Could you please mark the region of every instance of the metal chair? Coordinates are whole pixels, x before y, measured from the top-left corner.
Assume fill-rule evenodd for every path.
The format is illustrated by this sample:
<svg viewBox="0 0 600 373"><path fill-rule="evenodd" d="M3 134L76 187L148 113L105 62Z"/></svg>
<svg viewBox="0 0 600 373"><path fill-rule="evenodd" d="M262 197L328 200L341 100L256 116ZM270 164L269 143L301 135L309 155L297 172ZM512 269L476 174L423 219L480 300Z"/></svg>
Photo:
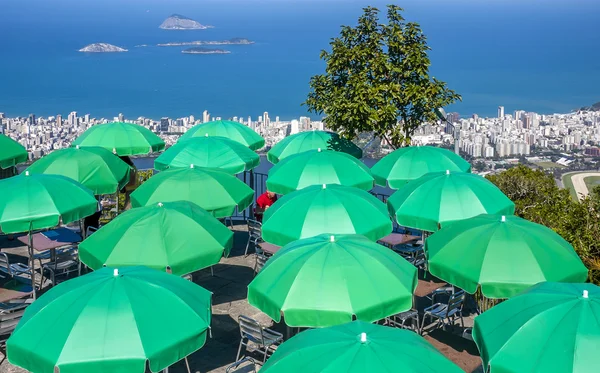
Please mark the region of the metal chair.
<svg viewBox="0 0 600 373"><path fill-rule="evenodd" d="M76 272L79 274L81 273L81 262L79 261L77 249L76 247L71 247L56 253L55 261L46 263L42 267L42 280L41 284L44 284L43 279L46 278L50 279L52 286L56 285L58 280L68 279L69 275Z"/></svg>
<svg viewBox="0 0 600 373"><path fill-rule="evenodd" d="M235 362L227 367L225 373L231 373L235 372L240 373L256 373L256 366L257 364L255 360L250 357L245 357Z"/></svg>
<svg viewBox="0 0 600 373"><path fill-rule="evenodd" d="M411 310L400 313L386 318L386 324L393 327L396 327L415 331L417 334L421 334L420 323L420 319L419 314L417 310L411 309ZM407 323L410 319L410 325L407 325Z"/></svg>
<svg viewBox="0 0 600 373"><path fill-rule="evenodd" d="M255 251L259 243L263 242L261 234L262 228L262 223L256 220L248 219L247 223L248 225L248 232L249 236L244 255L247 256L250 245L251 243L255 249Z"/></svg>
<svg viewBox="0 0 600 373"><path fill-rule="evenodd" d="M4 355L0 361L1 365L6 358L6 342L24 314L25 310L34 300L30 298L23 299L18 299L3 303L0 303L0 352Z"/></svg>
<svg viewBox="0 0 600 373"><path fill-rule="evenodd" d="M269 256L266 256L262 251L260 252L257 251L255 255L255 264L254 271L256 276L261 270L262 270L269 258Z"/></svg>
<svg viewBox="0 0 600 373"><path fill-rule="evenodd" d="M262 326L255 320L241 314L238 318L240 328L241 338L236 359L237 362L240 358L243 345L247 349L250 342L254 343L257 346L257 350L263 353L263 363L265 362L269 353L275 352L275 347L283 341L283 335L277 332Z"/></svg>
<svg viewBox="0 0 600 373"><path fill-rule="evenodd" d="M461 322L461 327L464 327L464 322L462 312L462 308L465 297L465 293L461 290L451 295L447 303L436 303L429 307L424 309L423 322L422 320L421 330L423 330L425 326L425 322L428 316L433 320L436 319L436 323L435 327L442 327L444 330L446 326L453 325L457 317L459 317Z"/></svg>
<svg viewBox="0 0 600 373"><path fill-rule="evenodd" d="M29 266L22 263L10 263L9 259L6 253L0 252L0 272L12 278L19 275L24 274L31 276L31 269Z"/></svg>
<svg viewBox="0 0 600 373"><path fill-rule="evenodd" d="M427 268L427 260L425 254L423 250L420 250L414 257L406 259L409 261L409 262L419 269L426 270Z"/></svg>

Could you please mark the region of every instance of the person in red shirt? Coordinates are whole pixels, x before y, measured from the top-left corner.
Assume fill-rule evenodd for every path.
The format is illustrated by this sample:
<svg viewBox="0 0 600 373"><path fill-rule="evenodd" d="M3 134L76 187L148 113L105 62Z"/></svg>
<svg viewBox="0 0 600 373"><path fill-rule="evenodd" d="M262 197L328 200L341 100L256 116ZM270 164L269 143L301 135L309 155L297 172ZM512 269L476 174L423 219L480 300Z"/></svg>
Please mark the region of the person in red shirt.
<svg viewBox="0 0 600 373"><path fill-rule="evenodd" d="M267 191L259 196L256 201L256 206L254 212L256 219L257 220L262 222L262 218L265 210L267 209L277 201L277 195L271 191Z"/></svg>

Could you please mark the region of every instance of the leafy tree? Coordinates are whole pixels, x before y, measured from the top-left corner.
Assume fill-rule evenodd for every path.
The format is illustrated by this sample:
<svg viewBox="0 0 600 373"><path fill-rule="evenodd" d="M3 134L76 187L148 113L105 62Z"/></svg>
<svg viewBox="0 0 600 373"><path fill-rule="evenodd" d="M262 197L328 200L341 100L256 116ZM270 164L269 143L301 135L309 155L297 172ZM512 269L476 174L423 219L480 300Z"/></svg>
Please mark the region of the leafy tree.
<svg viewBox="0 0 600 373"><path fill-rule="evenodd" d="M552 175L540 170L534 170L521 165L496 175L488 176L488 179L501 189L515 204L515 214L525 219L547 226L559 234L572 245L582 260L590 270L590 280L598 285L600 281L600 187L596 187L588 197L579 203L571 198L568 190L559 188L556 184Z"/></svg>
<svg viewBox="0 0 600 373"><path fill-rule="evenodd" d="M435 109L446 106L462 98L447 87L446 83L429 76L430 63L426 38L418 23L406 22L402 15L402 9L394 5L387 5L387 24L379 23L379 9L367 6L355 27L342 26L340 36L331 40L331 52L322 51L320 58L326 61L326 73L311 78L310 83L311 90L305 104L312 113L325 114L324 121L327 127L336 131L348 139L355 139L359 133L372 131L394 148L408 144L415 129L424 122L436 120Z"/></svg>

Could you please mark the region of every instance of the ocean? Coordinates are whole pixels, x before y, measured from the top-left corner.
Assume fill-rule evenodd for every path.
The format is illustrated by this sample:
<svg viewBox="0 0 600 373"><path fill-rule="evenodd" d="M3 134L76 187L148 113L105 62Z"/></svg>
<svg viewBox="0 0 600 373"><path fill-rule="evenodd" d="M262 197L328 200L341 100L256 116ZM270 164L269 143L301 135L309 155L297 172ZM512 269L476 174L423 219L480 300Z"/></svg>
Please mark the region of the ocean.
<svg viewBox="0 0 600 373"><path fill-rule="evenodd" d="M305 100L310 77L325 70L319 54L338 33L342 24L354 24L363 6L372 5L384 8L384 1L301 0L249 0L245 1L219 0L127 0L87 1L65 0L1 0L0 8L0 111L10 116L67 114L72 111L97 117L113 117L122 112L126 118L201 116L204 110L223 118L251 116L254 120L266 110L272 118L287 120L308 114L301 103ZM592 0L537 1L409 0L402 3L407 18L421 23L431 45L432 73L463 96L463 101L446 109L468 117L475 112L484 117L496 115L498 105L505 105L507 113L519 109L544 113L564 112L600 101L600 49L599 2ZM233 52L227 55L184 55L181 47L155 47L157 43L199 40L220 40L235 37L255 40L255 45L223 46ZM168 31L157 28L171 13L179 13L216 28L196 31ZM89 54L76 52L84 45L103 41L129 49L127 53Z"/></svg>

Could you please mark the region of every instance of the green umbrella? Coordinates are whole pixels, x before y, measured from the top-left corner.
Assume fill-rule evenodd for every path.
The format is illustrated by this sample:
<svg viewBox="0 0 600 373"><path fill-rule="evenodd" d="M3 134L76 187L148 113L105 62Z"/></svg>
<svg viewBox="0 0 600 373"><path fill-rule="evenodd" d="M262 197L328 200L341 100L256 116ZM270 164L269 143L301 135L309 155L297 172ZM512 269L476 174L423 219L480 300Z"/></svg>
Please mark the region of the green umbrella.
<svg viewBox="0 0 600 373"><path fill-rule="evenodd" d="M27 170L25 173L0 181L0 229L5 233L17 233L40 229L55 227L61 222L65 224L78 220L95 213L98 203L91 191L72 179L60 175L30 174Z"/></svg>
<svg viewBox="0 0 600 373"><path fill-rule="evenodd" d="M336 133L324 131L306 131L291 135L286 137L273 146L267 154L267 158L271 163L276 164L284 158L289 156L295 154L310 150L325 149L344 152L349 154L357 158L362 158L362 150L352 142L346 139L341 137Z"/></svg>
<svg viewBox="0 0 600 373"><path fill-rule="evenodd" d="M165 148L165 144L163 140L147 128L136 124L119 122L111 122L111 123L95 125L88 129L74 141L71 146L99 146L115 153L120 156L138 155L161 151Z"/></svg>
<svg viewBox="0 0 600 373"><path fill-rule="evenodd" d="M80 260L95 271L103 266L120 267L140 265L164 271L169 268L174 275L184 275L217 264L224 253L228 255L233 243L233 232L206 211L191 202L178 201L132 209L123 213L85 240L79 246Z"/></svg>
<svg viewBox="0 0 600 373"><path fill-rule="evenodd" d="M69 280L53 288L26 309L23 317L7 342L8 361L33 373L75 373L79 372L92 373L119 372L144 373L147 361L152 372L159 372L204 346L211 319L211 293L192 282L170 274L141 267L114 269L107 267L83 276Z"/></svg>
<svg viewBox="0 0 600 373"><path fill-rule="evenodd" d="M324 327L341 324L356 319L371 322L411 309L413 302L412 298L418 282L417 269L396 253L359 235L334 235L324 234L315 237L299 240L285 246L270 259L248 287L248 302L262 311L278 323L284 315L286 324L293 327Z"/></svg>
<svg viewBox="0 0 600 373"><path fill-rule="evenodd" d="M280 194L286 194L312 185L337 184L360 188L367 191L373 188L374 182L369 169L359 160L345 153L318 149L299 153L286 158L271 169L266 184L268 190Z"/></svg>
<svg viewBox="0 0 600 373"><path fill-rule="evenodd" d="M20 144L11 138L0 133L0 168L5 169L27 161L28 157L28 153L26 149Z"/></svg>
<svg viewBox="0 0 600 373"><path fill-rule="evenodd" d="M260 157L253 151L237 142L224 137L214 136L207 136L203 137L194 137L185 141L181 141L169 148L155 160L154 165L156 170L164 170L168 168L176 168L189 167L193 165L200 167L215 168L220 169L231 174L235 174L250 170L258 166L260 162Z"/></svg>
<svg viewBox="0 0 600 373"><path fill-rule="evenodd" d="M496 214L513 215L515 206L493 183L478 175L469 173L447 171L427 174L416 180L410 182L389 197L387 202L391 216L395 216L399 225L426 231L434 232L439 229L438 225L444 226L452 222L467 219L482 214Z"/></svg>
<svg viewBox="0 0 600 373"><path fill-rule="evenodd" d="M237 208L239 212L244 210L253 203L254 191L237 177L218 170L195 167L179 168L163 171L153 176L134 191L131 195L132 206L136 207L155 204L159 202L166 202L182 200L192 202L211 213L218 218L232 216Z"/></svg>
<svg viewBox="0 0 600 373"><path fill-rule="evenodd" d="M48 155L43 157L32 164L27 170L32 174L53 174L68 177L80 183L93 191L95 195L110 194L115 193L128 183L130 170L129 165L106 149L99 147L89 147L77 148L67 148L54 151Z"/></svg>
<svg viewBox="0 0 600 373"><path fill-rule="evenodd" d="M475 318L473 337L478 347L485 368L490 367L492 373L543 373L552 372L571 373L598 372L600 365L599 347L600 343L600 288L592 284L540 283L521 294L494 307Z"/></svg>
<svg viewBox="0 0 600 373"><path fill-rule="evenodd" d="M458 155L446 149L428 146L412 146L398 149L387 155L375 164L371 169L373 175L377 184L383 186L389 185L390 188L398 189L404 186L408 182L419 178L427 173L436 172L440 172L448 170L452 172L471 172L471 165Z"/></svg>
<svg viewBox="0 0 600 373"><path fill-rule="evenodd" d="M435 276L474 294L480 285L483 295L489 298L509 298L531 286L543 281L584 282L588 275L588 271L571 245L555 232L545 226L533 223L515 216L482 215L452 224L427 238L425 248L428 259L428 270Z"/></svg>
<svg viewBox="0 0 600 373"><path fill-rule="evenodd" d="M228 138L241 144L253 150L257 150L261 148L265 145L265 140L252 129L238 122L226 120L217 120L210 122L199 124L189 129L181 136L179 141L189 139L195 137L203 137L207 135L212 136L219 136Z"/></svg>
<svg viewBox="0 0 600 373"><path fill-rule="evenodd" d="M263 219L262 236L265 241L282 246L293 241L304 238L311 237L324 233L337 234L361 234L375 241L391 233L392 225L384 204L375 197L367 192L356 188L331 184L320 186L313 186L285 195L266 210Z"/></svg>
<svg viewBox="0 0 600 373"><path fill-rule="evenodd" d="M465 373L461 369L443 355L422 337L410 331L357 321L327 328L303 331L281 345L261 369L261 373L317 373L324 372L357 373L380 372L427 373Z"/></svg>

